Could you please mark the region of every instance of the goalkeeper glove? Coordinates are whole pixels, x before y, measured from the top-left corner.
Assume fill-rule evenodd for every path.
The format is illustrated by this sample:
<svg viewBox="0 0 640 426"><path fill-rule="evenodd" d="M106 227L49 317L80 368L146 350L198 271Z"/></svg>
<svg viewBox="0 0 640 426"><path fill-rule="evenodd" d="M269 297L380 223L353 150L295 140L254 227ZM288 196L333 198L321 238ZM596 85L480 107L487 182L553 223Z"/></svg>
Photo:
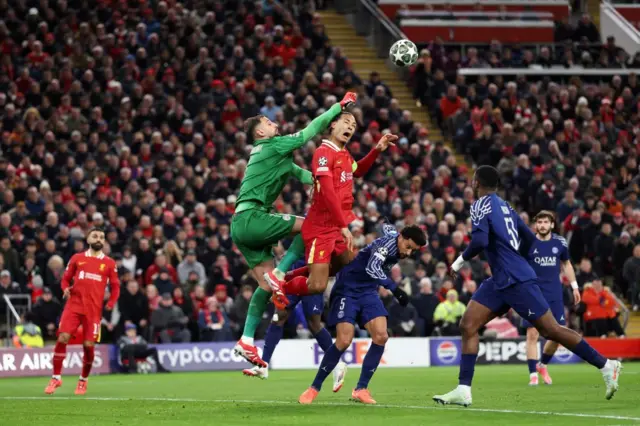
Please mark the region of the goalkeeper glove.
<svg viewBox="0 0 640 426"><path fill-rule="evenodd" d="M395 297L401 306L405 307L407 306L409 302L409 298L406 292L397 286L396 288L393 292L394 297Z"/></svg>
<svg viewBox="0 0 640 426"><path fill-rule="evenodd" d="M354 106L357 99L357 94L353 92L347 92L344 97L340 102L343 111L351 109Z"/></svg>

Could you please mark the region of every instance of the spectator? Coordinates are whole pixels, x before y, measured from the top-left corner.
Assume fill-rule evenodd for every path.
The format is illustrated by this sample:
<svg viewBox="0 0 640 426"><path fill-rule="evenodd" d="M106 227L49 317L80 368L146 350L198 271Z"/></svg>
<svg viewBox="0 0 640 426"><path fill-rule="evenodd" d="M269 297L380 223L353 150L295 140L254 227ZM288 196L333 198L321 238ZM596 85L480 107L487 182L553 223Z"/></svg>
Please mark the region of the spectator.
<svg viewBox="0 0 640 426"><path fill-rule="evenodd" d="M466 308L458 299L458 294L456 290L452 289L446 293L446 300L440 303L436 308L433 319L438 329L440 335L447 336L453 336L460 335L459 323Z"/></svg>
<svg viewBox="0 0 640 426"><path fill-rule="evenodd" d="M17 348L40 348L44 347L44 343L41 330L39 326L35 324L35 315L31 312L26 312L23 316L21 323L16 326L13 331L13 339L12 337L13 346Z"/></svg>
<svg viewBox="0 0 640 426"><path fill-rule="evenodd" d="M207 301L205 310L200 310L198 322L200 329L200 333L202 341L223 341L232 339L230 322L225 312L221 310L218 301L215 297L210 297Z"/></svg>
<svg viewBox="0 0 640 426"><path fill-rule="evenodd" d="M13 281L11 273L5 269L0 274L0 297L5 294L9 295L14 294L21 294L20 284L15 281Z"/></svg>
<svg viewBox="0 0 640 426"><path fill-rule="evenodd" d="M147 268L145 274L144 282L145 286L153 283L153 282L157 277L162 269L164 268L168 274L171 282L175 283L179 282L176 270L172 265L168 264L166 256L161 252L156 254L154 263Z"/></svg>
<svg viewBox="0 0 640 426"><path fill-rule="evenodd" d="M142 337L137 334L137 328L135 324L130 323L125 326L125 334L119 338L117 343L119 348L121 361L128 369L128 373L134 373L138 371L138 360L145 359L150 357L154 360L158 373L169 373L170 371L163 367L159 359L157 348L148 346L148 342Z"/></svg>
<svg viewBox="0 0 640 426"><path fill-rule="evenodd" d="M595 278L595 274L592 268L592 264L590 260L586 258L583 258L580 263L578 272L576 276L576 279L581 290L587 282L592 282Z"/></svg>
<svg viewBox="0 0 640 426"><path fill-rule="evenodd" d="M156 287L152 284L146 286L145 290L148 303L149 312L151 313L159 308L161 298Z"/></svg>
<svg viewBox="0 0 640 426"><path fill-rule="evenodd" d="M59 319L62 311L62 307L60 303L53 295L51 291L48 287L45 287L41 296L32 309L34 316L34 321L40 328L40 329L45 331L45 339L55 339Z"/></svg>
<svg viewBox="0 0 640 426"><path fill-rule="evenodd" d="M229 312L229 316L231 323L231 327L237 337L242 331L249 307L249 305L253 292L252 286L244 285L240 290L239 295L235 299L233 304Z"/></svg>
<svg viewBox="0 0 640 426"><path fill-rule="evenodd" d="M433 294L432 284L430 279L425 277L421 279L419 293L412 298L411 303L416 309L421 323L418 328L422 331L419 335L423 336L431 336L434 329L434 313L439 303L438 297Z"/></svg>
<svg viewBox="0 0 640 426"><path fill-rule="evenodd" d="M626 260L623 266L623 278L626 283L628 290L629 300L632 305L633 311L637 313L640 302L639 296L640 292L640 243L633 248L633 256Z"/></svg>
<svg viewBox="0 0 640 426"><path fill-rule="evenodd" d="M168 293L172 293L177 283L173 281L170 274L169 270L166 266L159 269L158 273L153 281L153 285L157 288L157 291L161 294Z"/></svg>
<svg viewBox="0 0 640 426"><path fill-rule="evenodd" d="M173 305L173 296L169 293L164 293L161 297L160 307L152 312L151 319L151 324L161 343L180 343L189 342L191 338L191 334L187 328L188 319L184 314L181 309Z"/></svg>
<svg viewBox="0 0 640 426"><path fill-rule="evenodd" d="M585 335L592 337L606 337L611 332L615 332L619 336L623 336L624 332L621 327L617 317L618 303L608 287L604 287L600 278L596 277L592 283L586 285L582 295L582 300L586 307L584 316L585 326Z"/></svg>
<svg viewBox="0 0 640 426"><path fill-rule="evenodd" d="M470 279L463 281L462 292L460 296L460 302L466 305L470 302L477 289L477 283L473 280Z"/></svg>
<svg viewBox="0 0 640 426"><path fill-rule="evenodd" d="M388 328L392 336L401 337L417 336L418 332L417 321L418 323L418 315L416 309L410 304L404 307L397 302L390 291L383 287L379 287L379 294L389 314L388 319Z"/></svg>
<svg viewBox="0 0 640 426"><path fill-rule="evenodd" d="M219 309L223 311L226 315L229 313L233 305L233 299L228 296L227 289L226 285L222 284L217 284L215 288L214 296L218 303Z"/></svg>
<svg viewBox="0 0 640 426"><path fill-rule="evenodd" d="M602 225L600 234L596 238L594 243L595 251L595 257L594 261L596 265L596 274L603 276L608 276L613 275L613 254L615 246L615 239L612 233L612 227L610 223L603 223Z"/></svg>
<svg viewBox="0 0 640 426"><path fill-rule="evenodd" d="M137 280L130 280L126 282L126 290L121 293L118 301L118 305L121 316L121 331L128 325L135 325L139 328L142 335L147 335L147 331L149 315L149 306L150 302L140 290ZM154 289L153 291L158 291Z"/></svg>
<svg viewBox="0 0 640 426"><path fill-rule="evenodd" d="M180 284L185 285L189 278L189 274L194 271L198 276L199 281L198 284L201 285L206 285L206 279L207 277L204 266L199 262L198 262L195 250L189 250L186 255L185 259L178 265L177 270L178 277Z"/></svg>

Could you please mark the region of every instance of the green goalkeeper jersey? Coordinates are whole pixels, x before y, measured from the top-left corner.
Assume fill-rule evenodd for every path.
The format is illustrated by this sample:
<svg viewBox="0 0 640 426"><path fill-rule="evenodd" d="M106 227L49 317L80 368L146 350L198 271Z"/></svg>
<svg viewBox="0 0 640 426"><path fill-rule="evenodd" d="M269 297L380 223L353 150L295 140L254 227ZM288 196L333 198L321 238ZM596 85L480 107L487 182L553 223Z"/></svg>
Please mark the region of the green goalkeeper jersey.
<svg viewBox="0 0 640 426"><path fill-rule="evenodd" d="M258 203L265 207L270 208L277 198L291 176L295 177L305 184L313 184L311 172L300 168L293 161L293 151L301 147L311 139L325 130L333 119L341 112L341 104L334 104L330 109L316 118L303 130L294 134L255 141L240 189L236 204L236 208L243 202Z"/></svg>

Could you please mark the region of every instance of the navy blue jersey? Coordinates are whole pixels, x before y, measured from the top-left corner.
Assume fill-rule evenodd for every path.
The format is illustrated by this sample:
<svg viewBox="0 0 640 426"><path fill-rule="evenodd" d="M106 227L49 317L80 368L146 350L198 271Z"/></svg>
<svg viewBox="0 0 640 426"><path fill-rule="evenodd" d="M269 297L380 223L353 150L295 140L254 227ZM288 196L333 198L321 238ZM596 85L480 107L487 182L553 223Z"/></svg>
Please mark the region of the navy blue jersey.
<svg viewBox="0 0 640 426"><path fill-rule="evenodd" d="M547 241L536 239L531 248L529 262L536 274L538 278L539 285L546 299L550 301L562 300L562 285L560 280L561 266L563 262L569 260L568 245L564 238L553 233L551 239Z"/></svg>
<svg viewBox="0 0 640 426"><path fill-rule="evenodd" d="M463 254L464 260L469 260L484 251L487 257L497 289L503 289L513 284L534 280L537 276L525 257L528 253L536 237L510 205L493 192L479 199L471 206L470 213L472 224L472 239L470 244Z"/></svg>
<svg viewBox="0 0 640 426"><path fill-rule="evenodd" d="M336 277L336 281L333 287L331 296L358 296L367 293L377 294L378 286L383 286L392 291L396 288L396 284L387 276L392 267L399 261L397 241L399 234L393 226L385 225L383 228L384 236L377 239L359 252L355 259L342 269Z"/></svg>

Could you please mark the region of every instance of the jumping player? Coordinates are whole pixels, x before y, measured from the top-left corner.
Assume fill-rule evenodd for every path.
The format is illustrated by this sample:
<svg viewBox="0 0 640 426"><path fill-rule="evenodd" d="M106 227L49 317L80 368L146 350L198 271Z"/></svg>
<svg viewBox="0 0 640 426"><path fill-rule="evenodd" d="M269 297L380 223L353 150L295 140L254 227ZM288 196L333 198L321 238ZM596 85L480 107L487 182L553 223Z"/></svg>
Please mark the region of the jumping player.
<svg viewBox="0 0 640 426"><path fill-rule="evenodd" d="M279 280L284 278L284 274L304 253L304 244L299 234L304 219L286 214L271 213L271 207L292 175L305 184L314 184L311 172L302 169L293 163L293 151L301 147L317 135L323 132L334 118L347 108L351 107L356 101L356 94L348 92L340 103L334 105L327 111L315 119L304 130L292 135L280 136L278 125L261 115L248 119L246 123L247 134L254 144L236 203L235 213L231 222L231 234L233 241L245 258L254 278L260 284L252 296L242 337L234 347L234 352L253 364L263 367L267 365L261 360L253 341L255 333L272 293L274 304L280 309L284 309L288 302L286 297L279 286ZM294 236L293 242L275 271L271 248L281 240L290 236ZM270 282L264 279L267 273L273 278Z"/></svg>
<svg viewBox="0 0 640 426"><path fill-rule="evenodd" d="M268 365L265 367L255 366L252 368L243 370L243 375L251 377L257 377L261 379L267 379L269 374L268 366L274 351L283 335L283 326L287 321L291 313L300 302L302 305L303 311L308 322L309 329L312 333L321 349L325 352L330 348L333 343L331 335L324 327L321 320L321 315L324 310L324 294L315 294L306 296L293 296L289 297L289 304L285 310L277 311L266 333L262 357L262 360ZM334 371L334 392L339 391L343 384L347 369L345 362L340 362ZM302 267L305 262L297 262L294 267Z"/></svg>
<svg viewBox="0 0 640 426"><path fill-rule="evenodd" d="M565 275L571 283L575 304L579 303L581 299L573 267L569 258L567 241L562 237L552 232L555 226L555 216L553 212L542 210L534 218L537 239L535 240L530 253L529 262L538 278L538 284L545 299L548 303L552 313L559 325L566 325L563 299L562 284L560 280L561 266ZM552 380L548 372L547 366L559 346L557 342L546 340L540 362L538 362L538 343L539 333L531 323L525 320L523 325L527 330L526 340L528 364L530 376L529 386L538 386L538 372L542 376L544 383L548 385L552 385Z"/></svg>
<svg viewBox="0 0 640 426"><path fill-rule="evenodd" d="M101 228L93 228L88 232L87 242L90 248L82 253L78 253L72 256L63 275L61 282L63 297L67 301L62 314L59 326L59 336L54 350L53 361L53 375L45 390L45 394L53 394L62 384L61 374L64 360L66 356L66 348L72 335L81 325L83 330L83 346L84 352L82 372L75 391L75 395L85 395L87 388L87 381L94 359L95 343L100 341L100 332L105 289L108 283L110 287L110 297L106 306L107 311L113 309L118 299L120 291L120 285L115 261L102 252L106 235Z"/></svg>
<svg viewBox="0 0 640 426"><path fill-rule="evenodd" d="M311 404L318 395L324 381L338 363L343 353L351 344L357 323L369 332L372 342L363 361L360 377L357 385L352 394L352 400L366 404L376 404L368 389L369 383L381 360L388 337L387 328L387 312L378 294L378 287L383 286L392 291L400 304L405 307L409 301L407 294L394 283L387 275L392 266L396 264L399 259L409 257L426 244L426 236L418 226L407 226L399 234L392 225L384 226L385 235L379 238L358 253L355 259L338 273L331 295L331 304L328 324L336 327L336 341L325 353L313 383L299 398L300 404Z"/></svg>
<svg viewBox="0 0 640 426"><path fill-rule="evenodd" d="M312 170L316 183L312 204L302 227L302 237L304 241L309 277L297 276L283 286L285 293L299 296L323 293L327 286L331 268L334 273L353 259L352 236L348 226L355 218L352 208L353 202L353 178L364 177L374 163L380 153L385 151L398 137L389 133L382 137L374 148L362 159L356 163L349 152L345 147L357 128L357 122L351 113L342 113L331 125L330 138L323 140L322 145L315 151L312 161Z"/></svg>
<svg viewBox="0 0 640 426"><path fill-rule="evenodd" d="M472 237L470 244L451 266L453 276L461 269L463 264L485 250L493 276L484 281L473 296L461 320L460 327L462 334L462 352L458 387L447 394L434 396L433 400L443 404L472 405L471 387L479 344L478 330L492 319L505 313L511 308L534 325L543 337L561 344L601 371L606 385L605 399L610 399L618 389L618 381L622 366L620 362L606 359L596 351L577 333L557 323L539 287L535 273L522 254L528 255L536 237L513 209L496 194L499 181L499 172L491 166L481 166L476 170L472 183L477 199L471 207Z"/></svg>

